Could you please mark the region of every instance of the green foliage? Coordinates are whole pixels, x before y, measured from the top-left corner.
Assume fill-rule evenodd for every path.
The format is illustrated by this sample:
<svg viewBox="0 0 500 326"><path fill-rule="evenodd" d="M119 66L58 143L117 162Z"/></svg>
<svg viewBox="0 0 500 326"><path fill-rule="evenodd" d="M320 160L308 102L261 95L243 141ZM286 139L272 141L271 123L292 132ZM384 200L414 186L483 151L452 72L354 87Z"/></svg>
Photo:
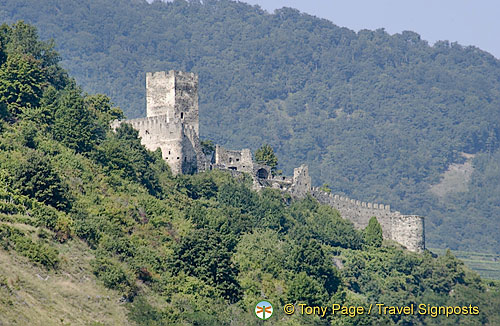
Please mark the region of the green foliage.
<svg viewBox="0 0 500 326"><path fill-rule="evenodd" d="M255 160L259 163L264 164L270 166L272 171L275 171L278 164L278 159L274 152L273 148L269 145L267 144L263 144L255 153Z"/></svg>
<svg viewBox="0 0 500 326"><path fill-rule="evenodd" d="M204 154L207 155L212 155L215 151L215 145L212 140L202 140L201 143L202 149Z"/></svg>
<svg viewBox="0 0 500 326"><path fill-rule="evenodd" d="M31 150L27 154L18 164L15 169L13 175L13 185L20 193L57 208L66 209L70 206L70 199L67 187L53 168L48 156L38 151Z"/></svg>
<svg viewBox="0 0 500 326"><path fill-rule="evenodd" d="M163 319L163 314L149 304L143 296L137 296L134 300L129 311L128 317L138 325L160 326L166 324L162 321Z"/></svg>
<svg viewBox="0 0 500 326"><path fill-rule="evenodd" d="M321 283L304 272L300 272L296 274L290 284L287 295L287 299L291 302L304 303L308 305L315 306L321 306L323 303L328 301L328 296L323 288Z"/></svg>
<svg viewBox="0 0 500 326"><path fill-rule="evenodd" d="M104 137L105 130L96 123L97 117L93 111L89 110L85 104L85 101L77 89L64 90L57 101L57 105L54 117L53 133L55 139L61 142L68 147L73 149L80 153L88 152L92 150Z"/></svg>
<svg viewBox="0 0 500 326"><path fill-rule="evenodd" d="M306 240L302 240L290 249L290 253L287 259L287 265L289 269L295 273L299 273L303 272L319 281L322 288L324 288L330 295L336 292L340 284L340 278L335 268L333 267L319 243L315 240Z"/></svg>
<svg viewBox="0 0 500 326"><path fill-rule="evenodd" d="M302 200L294 202L291 206L291 213L297 221L292 231L298 237L309 237L314 238L326 244L337 247L356 249L361 247L363 240L359 232L355 230L351 222L342 219L337 211L329 207L320 205L310 196Z"/></svg>
<svg viewBox="0 0 500 326"><path fill-rule="evenodd" d="M371 217L367 226L364 231L364 236L365 244L372 246L379 247L382 245L383 236L382 233L382 229L376 217Z"/></svg>
<svg viewBox="0 0 500 326"><path fill-rule="evenodd" d="M21 231L17 229L0 223L0 243L3 249L13 249L33 262L38 263L47 268L56 268L59 262L58 251L49 245L38 242L34 242Z"/></svg>
<svg viewBox="0 0 500 326"><path fill-rule="evenodd" d="M110 98L102 94L96 94L94 95L89 95L84 98L85 103L88 108L96 114L99 118L101 120L106 124L116 119L120 120L124 118L123 112L117 107L113 107Z"/></svg>
<svg viewBox="0 0 500 326"><path fill-rule="evenodd" d="M50 206L44 205L38 203L34 203L32 209L30 213L37 222L38 225L46 227L53 230L56 226L59 214L57 210Z"/></svg>
<svg viewBox="0 0 500 326"><path fill-rule="evenodd" d="M108 258L102 257L98 257L93 261L91 263L93 270L94 274L102 281L106 287L119 290L123 292L131 299L135 294L136 288L132 276L118 263Z"/></svg>
<svg viewBox="0 0 500 326"><path fill-rule="evenodd" d="M146 150L140 142L137 131L127 124L122 124L114 133L108 136L98 149L97 160L104 165L111 171L119 172L124 176L142 184L152 193L155 194L161 192L158 178L155 172L155 165L159 166L160 172L168 169L166 165L161 158Z"/></svg>
<svg viewBox="0 0 500 326"><path fill-rule="evenodd" d="M45 42L38 39L38 33L36 28L32 25L27 24L22 21L18 21L11 26L6 25L2 25L0 33L5 44L5 49L8 54L18 54L24 56L32 57L40 63L40 67L43 71L44 76L49 83L60 89L71 83L66 73L62 68L57 65L60 60L59 54L54 49L54 41Z"/></svg>
<svg viewBox="0 0 500 326"><path fill-rule="evenodd" d="M328 184L326 183L324 183L320 188L320 190L324 192L331 193L332 191L332 190Z"/></svg>
<svg viewBox="0 0 500 326"><path fill-rule="evenodd" d="M250 272L259 269L265 272L269 273L275 277L279 277L282 271L282 263L286 256L285 244L280 238L279 234L276 231L268 230L258 231L254 230L253 232L243 235L237 246L234 258L238 263L239 269L243 272Z"/></svg>
<svg viewBox="0 0 500 326"><path fill-rule="evenodd" d="M17 54L10 55L5 63L0 67L0 102L6 103L10 116L14 118L18 116L23 110L38 106L43 90L45 78L40 67L40 62L30 56L24 56Z"/></svg>
<svg viewBox="0 0 500 326"><path fill-rule="evenodd" d="M231 302L235 302L239 300L241 295L240 287L236 280L238 269L231 261L232 254L227 241L221 234L214 230L206 230L202 229L193 231L179 242L174 248L174 252L170 266L175 274L183 272L189 275L197 277L218 289L223 297Z"/></svg>

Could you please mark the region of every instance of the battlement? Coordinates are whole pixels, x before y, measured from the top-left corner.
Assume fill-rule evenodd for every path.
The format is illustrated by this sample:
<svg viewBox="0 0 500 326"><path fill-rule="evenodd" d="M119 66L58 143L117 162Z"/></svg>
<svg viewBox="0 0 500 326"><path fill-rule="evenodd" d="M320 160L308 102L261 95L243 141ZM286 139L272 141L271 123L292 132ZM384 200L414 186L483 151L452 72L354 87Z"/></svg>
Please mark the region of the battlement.
<svg viewBox="0 0 500 326"><path fill-rule="evenodd" d="M155 116L153 117L141 118L121 121L113 122L112 127L116 126L114 129L122 123L130 124L134 129L138 130L139 134L143 143L147 147L148 144L153 141L169 140L182 138L184 127L183 123L177 119L169 119L165 116Z"/></svg>
<svg viewBox="0 0 500 326"><path fill-rule="evenodd" d="M327 196L334 200L338 202L344 202L349 204L350 205L354 205L359 207L360 208L367 208L377 210L390 211L390 205L386 205L377 203L373 203L365 202L348 198L348 197L338 195L326 192L322 190L318 187L312 187L311 191L317 194L321 193L322 196Z"/></svg>
<svg viewBox="0 0 500 326"><path fill-rule="evenodd" d="M384 238L393 240L401 244L410 250L419 252L425 249L424 226L424 221L423 217L412 215L403 215L397 211L391 211L390 206L378 203L369 203L342 196L332 194L321 190L320 188L315 187L311 189L311 195L321 203L328 205L338 210L343 218L350 220L356 228L363 229L367 226L371 217L376 217L382 228Z"/></svg>

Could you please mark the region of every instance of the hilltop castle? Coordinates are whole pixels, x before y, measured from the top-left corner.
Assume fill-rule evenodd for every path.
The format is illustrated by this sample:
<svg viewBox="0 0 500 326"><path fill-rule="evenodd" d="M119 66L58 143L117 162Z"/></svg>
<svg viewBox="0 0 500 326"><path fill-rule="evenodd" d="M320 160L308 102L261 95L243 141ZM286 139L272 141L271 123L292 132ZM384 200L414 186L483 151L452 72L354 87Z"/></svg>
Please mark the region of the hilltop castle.
<svg viewBox="0 0 500 326"><path fill-rule="evenodd" d="M250 149L236 150L228 150L216 144L215 151L208 154L204 153L199 137L198 84L198 78L196 74L177 71L146 73L146 83L147 117L113 122L111 126L114 130L122 123L130 124L138 131L143 145L150 150L161 149L163 159L167 162L174 174L190 174L215 169L227 170L234 174L247 173L251 175L255 188L270 187L286 191L296 198L302 198L309 194L322 203L337 209L343 217L353 222L354 226L358 228L366 227L370 218L374 215L381 225L384 238L393 240L405 246L408 250L420 252L425 249L424 220L421 216L403 215L396 211L391 211L388 205L367 203L324 192L312 186L307 166L303 165L294 169L294 176L272 176L270 167L254 162Z"/></svg>

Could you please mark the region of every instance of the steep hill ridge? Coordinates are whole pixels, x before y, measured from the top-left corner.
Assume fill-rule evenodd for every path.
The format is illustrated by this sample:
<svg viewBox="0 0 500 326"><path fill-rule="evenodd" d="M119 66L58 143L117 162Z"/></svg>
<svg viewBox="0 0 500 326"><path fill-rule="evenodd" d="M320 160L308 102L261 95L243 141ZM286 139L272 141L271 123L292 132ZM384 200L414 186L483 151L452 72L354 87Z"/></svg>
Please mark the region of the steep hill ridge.
<svg viewBox="0 0 500 326"><path fill-rule="evenodd" d="M390 203L398 211L426 216L427 240L434 247L500 252L500 204L499 173L500 117L500 61L480 49L442 41L431 46L413 31L390 35L383 30L355 32L286 7L270 15L259 8L232 1L176 1L167 3L123 0L107 1L48 1L8 0L0 3L0 19L8 22L24 19L40 27L42 36L56 38L64 64L88 92L104 92L123 108L128 117L144 116L143 71L174 70L195 71L200 77L200 134L228 148L256 147L269 142L276 150L285 173L290 174L293 167L306 162L310 167L315 185L326 183L337 193L368 202ZM475 154L473 173L466 192L452 193L440 199L428 190L452 164L463 164L462 152Z"/></svg>

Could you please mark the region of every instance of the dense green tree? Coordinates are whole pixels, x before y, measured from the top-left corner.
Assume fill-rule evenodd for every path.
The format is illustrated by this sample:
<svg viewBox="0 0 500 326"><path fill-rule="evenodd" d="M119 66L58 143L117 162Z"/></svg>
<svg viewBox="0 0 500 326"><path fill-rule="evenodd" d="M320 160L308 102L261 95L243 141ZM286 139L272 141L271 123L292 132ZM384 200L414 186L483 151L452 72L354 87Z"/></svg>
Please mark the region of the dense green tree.
<svg viewBox="0 0 500 326"><path fill-rule="evenodd" d="M231 302L237 302L241 297L241 290L236 278L238 271L237 267L231 262L231 252L227 249L227 244L217 231L201 229L194 231L182 239L175 248L171 263L171 267L175 273L184 272L190 275L197 277L218 289L223 297Z"/></svg>
<svg viewBox="0 0 500 326"><path fill-rule="evenodd" d="M0 33L4 35L5 46L7 53L16 53L24 56L28 56L33 58L39 62L41 69L43 69L45 78L54 86L59 89L63 88L70 83L67 73L57 64L60 60L59 54L54 50L54 41L45 42L38 39L38 33L35 26L27 24L22 21L18 21L11 26L3 25Z"/></svg>
<svg viewBox="0 0 500 326"><path fill-rule="evenodd" d="M114 107L112 102L111 102L110 98L105 95L101 94L96 94L94 95L89 95L85 96L84 101L87 107L92 111L106 124L107 124L116 119L120 120L124 118L123 113L120 108Z"/></svg>
<svg viewBox="0 0 500 326"><path fill-rule="evenodd" d="M121 124L101 145L98 149L96 154L97 160L113 171L118 171L127 177L144 185L151 193L159 193L161 191L158 179L155 173L155 165L158 161L161 170L167 170L166 164L157 156L145 149L141 144L137 130L133 129L129 124Z"/></svg>
<svg viewBox="0 0 500 326"><path fill-rule="evenodd" d="M300 239L297 244L292 246L287 261L289 268L295 273L303 272L319 281L323 288L330 294L335 292L340 284L340 279L336 270L328 260L325 253L318 242L315 240Z"/></svg>
<svg viewBox="0 0 500 326"><path fill-rule="evenodd" d="M42 98L43 88L45 84L45 77L42 73L39 61L28 55L14 54L9 56L5 63L0 69L0 102L6 103L8 111L12 117L16 117L24 110L38 106L41 96Z"/></svg>
<svg viewBox="0 0 500 326"><path fill-rule="evenodd" d="M268 165L273 173L274 174L276 170L276 166L278 165L278 159L274 152L273 148L269 145L267 144L263 144L255 153L255 158L257 162L263 164Z"/></svg>
<svg viewBox="0 0 500 326"><path fill-rule="evenodd" d="M83 98L80 94L78 90L70 89L62 92L57 101L56 111L54 115L54 121L53 130L54 138L69 147L80 153L90 152L104 137L105 130L101 126L96 123L97 119L96 115L88 109Z"/></svg>
<svg viewBox="0 0 500 326"><path fill-rule="evenodd" d="M321 306L325 302L327 302L328 295L325 292L322 284L315 279L309 276L304 272L300 272L294 276L290 284L287 295L287 299L291 302L302 303L313 306Z"/></svg>
<svg viewBox="0 0 500 326"><path fill-rule="evenodd" d="M57 208L67 208L70 204L68 191L67 187L53 168L51 164L48 156L38 151L31 150L27 154L17 165L13 174L13 186L17 188L23 194L36 199L41 202L45 203Z"/></svg>
<svg viewBox="0 0 500 326"><path fill-rule="evenodd" d="M376 217L371 217L367 226L364 231L364 236L365 242L366 244L371 246L380 247L382 244L383 237L382 233L382 229Z"/></svg>

